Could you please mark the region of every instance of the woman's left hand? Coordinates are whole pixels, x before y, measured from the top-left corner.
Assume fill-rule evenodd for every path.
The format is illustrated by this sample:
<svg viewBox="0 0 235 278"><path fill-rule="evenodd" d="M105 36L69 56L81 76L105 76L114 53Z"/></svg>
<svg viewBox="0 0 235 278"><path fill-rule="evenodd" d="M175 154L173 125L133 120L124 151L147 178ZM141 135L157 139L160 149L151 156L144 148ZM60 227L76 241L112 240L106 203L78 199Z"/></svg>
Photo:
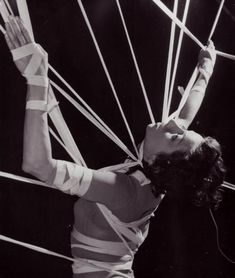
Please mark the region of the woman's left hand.
<svg viewBox="0 0 235 278"><path fill-rule="evenodd" d="M202 65L209 59L212 63L213 67L214 66L216 59L216 53L214 43L210 40L208 43L206 48L201 50L199 54L198 61L200 66L204 66Z"/></svg>
<svg viewBox="0 0 235 278"><path fill-rule="evenodd" d="M42 61L39 66L37 70L36 74L40 76L47 76L48 64L48 56L46 52L42 47L37 44L36 45L30 36L28 31L23 24L21 19L18 17L9 16L9 22L6 23L6 32L5 37L7 44L9 48L12 52L17 49L33 43L35 46L32 54L23 57L19 59L14 60L16 66L23 76L24 74L26 69L33 55L35 54L38 56L42 57ZM32 73L33 76L36 73Z"/></svg>
<svg viewBox="0 0 235 278"><path fill-rule="evenodd" d="M206 48L201 50L198 57L198 64L199 70L206 80L208 82L213 72L214 67L216 59L216 53L214 45L212 41L209 41L207 46Z"/></svg>

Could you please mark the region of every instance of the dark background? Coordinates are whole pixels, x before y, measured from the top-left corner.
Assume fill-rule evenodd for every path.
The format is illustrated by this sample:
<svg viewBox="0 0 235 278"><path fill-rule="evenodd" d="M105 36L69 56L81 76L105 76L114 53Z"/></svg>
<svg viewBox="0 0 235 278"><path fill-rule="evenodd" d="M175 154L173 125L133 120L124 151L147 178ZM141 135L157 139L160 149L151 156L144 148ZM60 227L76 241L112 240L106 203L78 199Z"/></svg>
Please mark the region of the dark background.
<svg viewBox="0 0 235 278"><path fill-rule="evenodd" d="M49 54L50 62L131 149L131 145L126 130L76 0L28 0L36 41L42 45ZM136 257L134 267L136 278L208 278L235 277L234 265L226 261L217 250L215 228L210 217L208 210L172 203L166 197L152 220L149 237L140 249ZM69 236L73 220L73 204L76 199L56 191L7 179L0 178L0 233L18 240L37 245L70 256ZM127 118L137 142L143 138L146 124L150 122L119 16L115 0L85 0L84 4ZM170 29L171 22L151 0L123 0L120 1L149 98L156 119L161 120L161 115ZM224 159L228 169L226 180L235 184L234 168L235 110L235 84L234 80L235 62L218 56L213 76L210 81L204 102L192 126L196 131L206 135L214 136L221 142L224 152ZM0 108L0 170L26 176L21 170L23 125L26 89L25 82L14 66L2 35L0 41L0 89L1 93ZM89 167L97 168L117 163L125 159L125 154L82 116L62 97L56 93L62 111L68 125ZM0 241L0 278L29 277L71 277L70 262L38 253ZM215 214L219 229L221 247L227 255L235 260L235 212L235 192L225 188L224 203ZM217 0L193 0L190 7L187 26L200 41L206 42L219 5ZM235 1L227 0L213 38L217 49L235 55ZM199 47L185 36L183 43L176 83L185 87L196 64ZM69 159L58 143L52 140L54 158ZM179 1L179 17L181 18L185 1ZM177 91L172 102L175 108L180 98ZM165 4L172 9L173 1L165 0Z"/></svg>

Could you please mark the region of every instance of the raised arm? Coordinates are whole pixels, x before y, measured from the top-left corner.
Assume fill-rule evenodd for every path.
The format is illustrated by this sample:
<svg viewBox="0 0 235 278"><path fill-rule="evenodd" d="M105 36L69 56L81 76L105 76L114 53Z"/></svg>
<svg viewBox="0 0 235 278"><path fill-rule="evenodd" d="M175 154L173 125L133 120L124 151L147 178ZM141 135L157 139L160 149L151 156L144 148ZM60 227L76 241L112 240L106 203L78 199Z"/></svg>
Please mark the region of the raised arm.
<svg viewBox="0 0 235 278"><path fill-rule="evenodd" d="M198 59L198 65L200 73L198 78L192 88L188 98L185 104L180 113L179 117L177 121L179 123L187 129L192 122L198 111L201 105L204 98L207 86L210 78L213 72L214 64L215 64L216 56L215 50L213 42L210 41L206 50L201 50Z"/></svg>
<svg viewBox="0 0 235 278"><path fill-rule="evenodd" d="M48 69L47 54L41 47L33 42L24 26L19 18L11 17L10 16L9 23L6 23L6 34L5 36L8 46L12 53L14 61L18 69L27 81L27 100L25 116L24 133L23 162L23 170L33 175L42 181L46 181L52 174L53 170L55 167L55 162L52 158L51 149L51 144L48 131L47 117L47 113L45 113L48 96L48 82L47 73Z"/></svg>
<svg viewBox="0 0 235 278"><path fill-rule="evenodd" d="M68 161L58 160L53 159L49 134L47 118L48 83L47 70L48 66L47 59L47 53L38 45L33 42L19 18L11 18L9 23L6 26L6 41L13 55L14 62L21 73L27 80L28 85L24 132L23 166L22 167L25 172L29 173L50 185L70 195L77 195L87 200L102 203L106 205L111 209L129 204L131 196L135 195L135 184L131 183L127 175L117 174L110 172L106 172L96 171L80 166Z"/></svg>

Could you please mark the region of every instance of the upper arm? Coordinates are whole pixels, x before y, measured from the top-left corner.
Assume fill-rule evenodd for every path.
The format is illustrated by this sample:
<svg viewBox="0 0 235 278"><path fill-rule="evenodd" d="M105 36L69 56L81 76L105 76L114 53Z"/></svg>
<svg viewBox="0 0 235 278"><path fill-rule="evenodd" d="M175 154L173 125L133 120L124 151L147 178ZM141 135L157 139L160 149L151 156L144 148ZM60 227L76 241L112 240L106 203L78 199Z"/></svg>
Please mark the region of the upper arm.
<svg viewBox="0 0 235 278"><path fill-rule="evenodd" d="M117 209L123 207L128 204L135 199L136 195L136 185L133 183L128 175L121 173L117 173L106 171L107 172L97 171L93 171L93 175L90 186L87 192L83 197L88 200L102 203L106 205L111 208L115 208Z"/></svg>
<svg viewBox="0 0 235 278"><path fill-rule="evenodd" d="M72 195L76 195L82 198L90 201L104 204L110 208L119 208L124 206L129 203L136 193L136 185L132 182L128 175L106 171L99 171L90 169L85 167L79 166L74 163L58 160L56 162L56 168L53 176L50 183L57 188L64 192Z"/></svg>

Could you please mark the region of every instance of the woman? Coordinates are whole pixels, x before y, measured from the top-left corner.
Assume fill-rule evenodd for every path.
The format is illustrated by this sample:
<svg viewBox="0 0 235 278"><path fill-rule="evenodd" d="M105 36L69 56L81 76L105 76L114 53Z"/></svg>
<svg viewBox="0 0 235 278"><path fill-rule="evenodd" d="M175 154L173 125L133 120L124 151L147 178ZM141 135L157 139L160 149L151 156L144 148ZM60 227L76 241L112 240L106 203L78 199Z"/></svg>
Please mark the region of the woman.
<svg viewBox="0 0 235 278"><path fill-rule="evenodd" d="M10 17L6 27L6 40L16 65L19 70L26 79L28 86L24 135L23 170L52 186L66 193L80 197L74 207L75 222L71 238L72 253L75 260L73 267L74 277L85 278L134 277L132 266L134 255L147 236L150 218L166 194L173 198L182 198L193 201L197 205L204 205L216 208L221 199L220 188L223 179L224 171L219 144L213 138L205 138L193 131L186 130L195 116L202 102L207 84L212 73L215 60L215 51L211 42L207 49L199 53L199 64L200 74L178 119L169 121L165 123L152 124L147 127L145 137L141 149L143 156L143 169L131 169L126 173L92 170L67 161L57 160L52 158L47 119L48 80L47 73L48 66L47 55L43 49L32 41L27 31L19 18Z"/></svg>

